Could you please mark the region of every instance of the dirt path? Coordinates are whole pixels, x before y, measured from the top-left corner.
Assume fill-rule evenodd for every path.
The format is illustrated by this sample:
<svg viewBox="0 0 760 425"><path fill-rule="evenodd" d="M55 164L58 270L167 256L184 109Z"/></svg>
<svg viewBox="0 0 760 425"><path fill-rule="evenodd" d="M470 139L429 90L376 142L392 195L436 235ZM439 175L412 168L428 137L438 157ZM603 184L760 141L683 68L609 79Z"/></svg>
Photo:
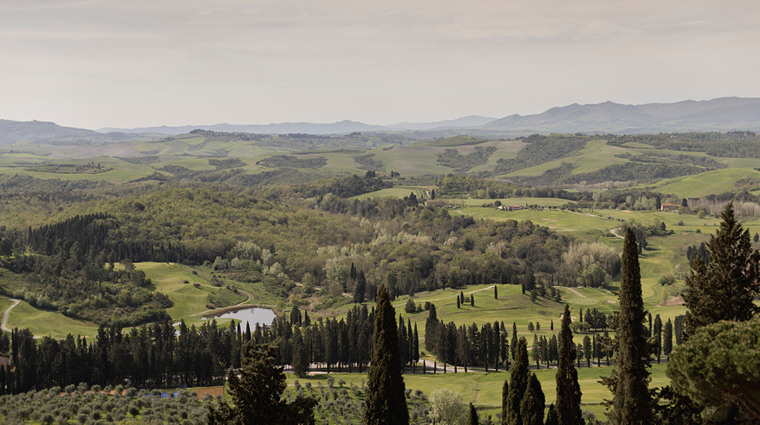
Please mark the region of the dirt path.
<svg viewBox="0 0 760 425"><path fill-rule="evenodd" d="M439 301L458 297L459 295L460 294L456 294L449 297L440 298L436 299L429 299L431 300L425 299L424 301L426 302ZM493 285L477 290L465 293L466 294L472 294L478 292L484 291L490 289L491 289L496 285ZM397 304L393 306L396 307L402 306L406 304L406 302L405 302Z"/></svg>
<svg viewBox="0 0 760 425"><path fill-rule="evenodd" d="M586 296L580 293L574 289L570 287L558 286L556 287L566 289L572 292L578 296L584 298L586 298Z"/></svg>
<svg viewBox="0 0 760 425"><path fill-rule="evenodd" d="M7 328L7 323L11 309L12 309L20 303L20 300L14 299L10 300L14 302L13 303L10 307L7 308L3 315L2 322L0 328L5 331L11 331L11 329Z"/></svg>
<svg viewBox="0 0 760 425"><path fill-rule="evenodd" d="M611 229L610 232L612 234L616 237L622 239L624 239L624 237L619 235L619 234L616 233L616 229Z"/></svg>

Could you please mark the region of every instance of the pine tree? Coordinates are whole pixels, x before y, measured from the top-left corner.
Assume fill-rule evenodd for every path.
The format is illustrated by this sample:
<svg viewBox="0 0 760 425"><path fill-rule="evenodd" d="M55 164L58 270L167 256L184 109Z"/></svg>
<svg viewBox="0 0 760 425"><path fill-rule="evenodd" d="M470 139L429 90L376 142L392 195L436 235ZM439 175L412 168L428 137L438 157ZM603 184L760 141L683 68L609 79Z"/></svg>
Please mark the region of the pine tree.
<svg viewBox="0 0 760 425"><path fill-rule="evenodd" d="M404 393L405 386L402 374L402 365L399 353L398 339L394 308L391 304L389 294L384 284L378 290L372 353L367 385L366 406L364 414L364 423L368 425L395 424L409 424L409 417Z"/></svg>
<svg viewBox="0 0 760 425"><path fill-rule="evenodd" d="M515 363L511 371L509 387L506 403L506 415L502 417L502 423L508 425L522 425L521 404L528 387L530 373L528 360L527 347L527 342L525 338L520 338L517 347L517 352L515 356Z"/></svg>
<svg viewBox="0 0 760 425"><path fill-rule="evenodd" d="M580 406L582 394L580 388L577 377L577 371L573 364L576 354L573 343L572 331L570 329L570 324L571 320L569 306L566 304L562 319L559 339L558 343L559 357L557 372L555 376L556 382L556 410L559 425L580 425L584 423Z"/></svg>
<svg viewBox="0 0 760 425"><path fill-rule="evenodd" d="M535 374L531 373L530 374L529 380L526 391L520 405L520 412L523 425L543 425L544 412L545 406L545 397L539 381Z"/></svg>
<svg viewBox="0 0 760 425"><path fill-rule="evenodd" d="M649 347L646 340L644 322L647 316L643 303L637 245L634 234L629 227L626 232L622 257L622 267L620 289L618 294L620 308L615 323L617 350L615 361L616 370L613 371L613 376L602 379L613 390L612 410L608 415L612 424L653 424L650 393L648 387L650 379L648 369Z"/></svg>
<svg viewBox="0 0 760 425"><path fill-rule="evenodd" d="M733 203L729 202L721 214L722 221L716 235L707 244L709 264L705 264L698 255L695 260L691 275L686 280L687 291L683 296L685 305L688 309L685 321L684 338L692 334L700 327L715 323L722 320L737 321L748 321L758 309L753 303L753 297L758 291L760 253L752 249L749 232L742 229L742 225L734 217Z"/></svg>
<svg viewBox="0 0 760 425"><path fill-rule="evenodd" d="M472 403L469 403L469 410L467 422L468 425L479 425L479 418L477 412Z"/></svg>

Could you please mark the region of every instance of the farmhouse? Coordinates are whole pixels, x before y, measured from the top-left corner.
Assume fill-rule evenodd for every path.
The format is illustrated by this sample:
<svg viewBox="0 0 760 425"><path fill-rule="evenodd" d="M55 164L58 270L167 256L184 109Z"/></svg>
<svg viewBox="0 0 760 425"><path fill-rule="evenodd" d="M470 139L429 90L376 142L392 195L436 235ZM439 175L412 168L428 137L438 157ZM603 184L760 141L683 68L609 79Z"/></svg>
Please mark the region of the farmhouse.
<svg viewBox="0 0 760 425"><path fill-rule="evenodd" d="M661 206L661 211L666 211L677 212L678 209L681 205L673 203L663 203Z"/></svg>

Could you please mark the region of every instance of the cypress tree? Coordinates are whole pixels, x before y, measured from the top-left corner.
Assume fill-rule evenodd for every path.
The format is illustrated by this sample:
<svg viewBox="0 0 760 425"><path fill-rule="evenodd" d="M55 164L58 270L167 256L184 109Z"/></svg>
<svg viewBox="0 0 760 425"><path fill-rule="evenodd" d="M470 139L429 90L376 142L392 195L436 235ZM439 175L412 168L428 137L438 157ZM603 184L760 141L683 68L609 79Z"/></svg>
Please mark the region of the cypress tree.
<svg viewBox="0 0 760 425"><path fill-rule="evenodd" d="M517 351L518 339L517 335L516 322L513 322L512 338L510 344L511 357L514 362L516 354Z"/></svg>
<svg viewBox="0 0 760 425"><path fill-rule="evenodd" d="M363 303L365 298L366 284L366 278L364 272L360 271L358 274L357 282L354 290L353 299L353 303ZM352 264L352 270L353 268L353 262Z"/></svg>
<svg viewBox="0 0 760 425"><path fill-rule="evenodd" d="M572 333L570 329L570 324L571 320L569 306L566 304L562 319L559 340L559 358L557 372L555 376L556 382L556 412L558 419L558 424L563 425L580 425L584 423L580 406L582 395L578 381L577 372L573 364L576 356Z"/></svg>
<svg viewBox="0 0 760 425"><path fill-rule="evenodd" d="M722 320L737 321L748 321L758 309L753 303L753 298L758 290L758 285L760 254L752 249L749 232L742 229L742 225L734 217L733 203L729 202L721 214L722 221L719 229L707 244L708 262L702 261L699 255L695 259L691 274L686 280L687 291L683 296L685 305L688 309L685 320L684 339L700 327L715 323Z"/></svg>
<svg viewBox="0 0 760 425"><path fill-rule="evenodd" d="M479 418L477 412L472 403L469 403L469 410L467 422L468 425L479 425Z"/></svg>
<svg viewBox="0 0 760 425"><path fill-rule="evenodd" d="M394 308L391 304L389 295L386 286L382 285L378 290L372 353L368 376L366 402L366 408L364 414L364 423L368 425L395 424L409 424L409 417L404 393L405 386L402 374L402 365L399 353L398 339Z"/></svg>
<svg viewBox="0 0 760 425"><path fill-rule="evenodd" d="M651 407L651 399L648 387L650 379L648 369L649 348L645 335L646 329L644 325L647 315L643 305L637 245L634 234L629 226L626 232L622 257L622 267L620 289L618 294L620 307L615 327L618 350L615 359L616 370L613 371L613 375L603 380L613 391L612 410L608 415L612 424L650 424L654 422Z"/></svg>
<svg viewBox="0 0 760 425"><path fill-rule="evenodd" d="M431 304L428 317L426 320L425 329L426 336L425 345L426 349L431 352L437 352L437 327L438 323L436 309L434 304Z"/></svg>
<svg viewBox="0 0 760 425"><path fill-rule="evenodd" d="M527 347L527 342L525 338L520 338L517 347L517 352L515 356L515 363L511 371L509 387L509 392L507 396L506 411L506 415L502 417L502 423L508 425L521 425L523 420L521 413L521 403L528 387L530 373L528 360Z"/></svg>
<svg viewBox="0 0 760 425"><path fill-rule="evenodd" d="M470 297L470 303L471 307L474 307L474 293L472 293Z"/></svg>
<svg viewBox="0 0 760 425"><path fill-rule="evenodd" d="M460 309L460 300L458 296L457 299L457 309Z"/></svg>
<svg viewBox="0 0 760 425"><path fill-rule="evenodd" d="M545 398L539 381L535 374L531 373L530 374L528 385L522 401L520 405L520 411L523 425L543 425L545 402Z"/></svg>
<svg viewBox="0 0 760 425"><path fill-rule="evenodd" d="M494 287L494 299L498 300L498 288L495 284Z"/></svg>
<svg viewBox="0 0 760 425"><path fill-rule="evenodd" d="M655 353L654 353L657 357L657 362L660 363L661 358L660 358L662 350L662 322L659 314L657 314L654 321L654 335L655 342L654 349Z"/></svg>
<svg viewBox="0 0 760 425"><path fill-rule="evenodd" d="M671 320L669 318L664 327L663 338L663 345L662 343L663 353L668 357L672 351L673 337L673 326Z"/></svg>
<svg viewBox="0 0 760 425"><path fill-rule="evenodd" d="M293 371L297 376L301 378L306 376L309 366L309 361L308 354L304 345L301 333L299 328L295 328L293 334L293 346L292 365Z"/></svg>
<svg viewBox="0 0 760 425"><path fill-rule="evenodd" d="M557 413L556 406L553 404L551 404L548 409L545 425L559 425L559 421Z"/></svg>
<svg viewBox="0 0 760 425"><path fill-rule="evenodd" d="M508 415L507 413L508 411L507 407L508 401L509 389L509 385L508 380L505 379L502 390L502 403L501 420L501 424L507 424L506 419Z"/></svg>

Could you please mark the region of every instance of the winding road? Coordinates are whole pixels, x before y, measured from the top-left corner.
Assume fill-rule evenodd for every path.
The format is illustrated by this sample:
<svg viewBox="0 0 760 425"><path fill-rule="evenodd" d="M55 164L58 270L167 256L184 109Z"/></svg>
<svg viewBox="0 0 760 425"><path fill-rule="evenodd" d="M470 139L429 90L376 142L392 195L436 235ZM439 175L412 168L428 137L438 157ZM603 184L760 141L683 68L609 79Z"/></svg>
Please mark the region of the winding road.
<svg viewBox="0 0 760 425"><path fill-rule="evenodd" d="M13 303L10 307L7 308L3 315L2 322L0 326L1 329L5 331L10 331L12 330L7 327L7 323L10 311L21 302L17 299L9 299L14 302Z"/></svg>

